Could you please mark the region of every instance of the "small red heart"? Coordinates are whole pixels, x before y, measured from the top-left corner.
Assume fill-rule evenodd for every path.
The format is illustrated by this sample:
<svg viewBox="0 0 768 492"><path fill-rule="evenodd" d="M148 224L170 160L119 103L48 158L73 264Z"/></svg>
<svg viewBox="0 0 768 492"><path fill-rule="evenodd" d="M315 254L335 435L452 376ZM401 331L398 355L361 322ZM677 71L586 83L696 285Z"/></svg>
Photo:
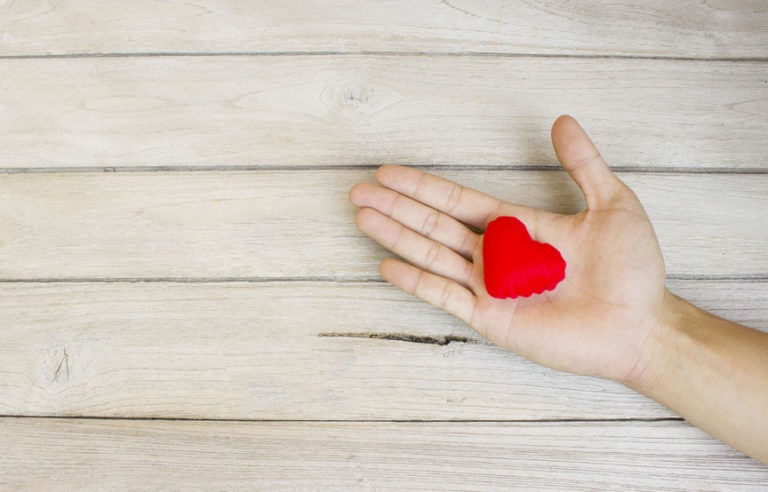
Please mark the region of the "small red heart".
<svg viewBox="0 0 768 492"><path fill-rule="evenodd" d="M553 290L565 277L566 263L558 250L551 245L533 240L522 222L514 217L501 216L490 222L484 234L483 247L484 276L486 289L491 296L501 299L506 298L527 297L534 293L540 294L547 290Z"/></svg>

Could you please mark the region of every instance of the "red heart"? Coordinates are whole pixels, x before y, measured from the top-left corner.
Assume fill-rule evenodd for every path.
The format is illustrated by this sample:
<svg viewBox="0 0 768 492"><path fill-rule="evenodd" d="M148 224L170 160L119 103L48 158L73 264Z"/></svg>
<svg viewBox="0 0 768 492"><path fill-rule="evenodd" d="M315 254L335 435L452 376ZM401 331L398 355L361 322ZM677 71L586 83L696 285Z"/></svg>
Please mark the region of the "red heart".
<svg viewBox="0 0 768 492"><path fill-rule="evenodd" d="M566 263L558 250L549 244L534 241L521 221L514 217L501 216L490 222L484 234L483 247L484 276L486 289L491 296L501 299L506 298L527 297L534 293L540 294L547 290L553 290L565 276Z"/></svg>

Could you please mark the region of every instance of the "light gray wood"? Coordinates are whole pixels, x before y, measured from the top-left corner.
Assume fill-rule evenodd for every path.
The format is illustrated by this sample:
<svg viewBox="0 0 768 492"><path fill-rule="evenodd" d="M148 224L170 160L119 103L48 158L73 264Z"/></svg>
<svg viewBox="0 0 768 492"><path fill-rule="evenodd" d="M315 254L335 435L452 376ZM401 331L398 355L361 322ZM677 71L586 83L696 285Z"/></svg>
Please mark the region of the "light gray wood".
<svg viewBox="0 0 768 492"><path fill-rule="evenodd" d="M255 51L259 52L320 51L472 52L720 57L766 57L768 11L761 0L676 1L650 0L637 4L608 2L604 0L527 2L523 0L452 0L420 2L367 0L351 4L338 0L320 2L220 0L175 1L137 0L128 3L117 0L100 1L86 7L74 1L52 3L41 0L19 0L0 3L0 55L145 52L150 53Z"/></svg>
<svg viewBox="0 0 768 492"><path fill-rule="evenodd" d="M348 203L347 191L355 182L373 179L373 171L346 170L302 171L131 173L0 174L0 278L40 279L49 278L302 278L347 279L378 278L378 263L387 253L354 228L354 207ZM768 175L748 175L620 173L645 204L660 239L670 275L768 276L768 234L761 211L768 210ZM509 200L564 212L579 211L581 200L577 188L563 172L456 170L439 174Z"/></svg>
<svg viewBox="0 0 768 492"><path fill-rule="evenodd" d="M487 344L459 321L374 279L383 251L355 231L345 191L356 181L371 179L372 171L316 168L388 163L504 167L504 171L441 170L441 174L515 201L571 212L582 205L576 189L560 172L510 170L556 165L548 140L549 125L560 112L578 115L611 164L634 172L621 174L639 192L656 224L671 275L670 289L730 319L768 331L768 236L761 213L768 208L768 174L694 174L690 172L758 172L768 169L766 57L768 11L761 1L716 0L622 4L606 2L487 0L320 2L205 0L72 1L0 0L0 416L0 489L294 489L348 489L760 490L768 481L767 470L682 422L638 421L674 417L673 413L613 382L556 373ZM201 167L206 172L58 173L52 171ZM551 419L632 419L624 422L555 422ZM121 418L202 419L206 421L125 420ZM234 167L278 169L274 171L232 172ZM742 277L736 280L695 280L710 276Z"/></svg>
<svg viewBox="0 0 768 492"><path fill-rule="evenodd" d="M768 469L732 450L682 422L570 423L525 424L501 423L383 423L197 422L0 419L0 486L15 489L99 490L112 489L321 490L406 490L639 490L760 490L768 480Z"/></svg>
<svg viewBox="0 0 768 492"><path fill-rule="evenodd" d="M545 369L485 342L463 323L383 283L347 284L300 282L288 283L0 283L0 414L255 419L578 419L674 417L670 411L614 382L568 375ZM768 282L673 281L670 288L707 309L734 320L764 329L768 328ZM406 340L423 340L430 336L436 343L414 343ZM401 337L405 340L389 340L381 335Z"/></svg>
<svg viewBox="0 0 768 492"><path fill-rule="evenodd" d="M457 165L555 165L549 141L549 126L560 113L572 113L581 119L611 164L624 167L766 169L768 100L767 63L748 63L610 59L604 60L513 57L378 56L273 56L265 57L185 57L0 60L0 167L245 166L326 166L391 163Z"/></svg>

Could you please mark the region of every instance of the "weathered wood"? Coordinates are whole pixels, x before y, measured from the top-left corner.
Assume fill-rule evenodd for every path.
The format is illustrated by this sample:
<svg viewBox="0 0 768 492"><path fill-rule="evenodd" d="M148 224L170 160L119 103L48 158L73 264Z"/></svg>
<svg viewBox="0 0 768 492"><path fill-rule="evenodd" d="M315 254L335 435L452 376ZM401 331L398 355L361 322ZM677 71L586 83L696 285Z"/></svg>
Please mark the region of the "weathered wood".
<svg viewBox="0 0 768 492"><path fill-rule="evenodd" d="M242 0L204 0L177 2L138 0L127 3L116 0L101 1L86 8L76 2L48 2L41 0L19 0L0 4L0 55L25 55L75 53L255 52L389 51L400 52L467 52L725 57L766 57L768 12L761 1L720 0L716 2L648 0L640 4L619 4L597 0L574 2L562 0L529 3L523 0L487 1L453 0L420 2L367 0L351 4L341 1L305 2L269 0L256 4Z"/></svg>
<svg viewBox="0 0 768 492"><path fill-rule="evenodd" d="M385 284L283 283L0 283L0 414L257 419L523 419L657 418L674 416L669 411L618 384L605 380L567 375L542 368L504 350L489 345L461 322ZM670 288L706 308L733 320L768 330L768 283L673 281Z"/></svg>
<svg viewBox="0 0 768 492"><path fill-rule="evenodd" d="M732 450L682 422L560 423L390 423L113 421L41 419L0 419L0 486L11 489L103 490L108 489L206 489L227 490L260 489L275 490L338 489L449 490L527 489L566 490L758 490L768 481L768 469Z"/></svg>
<svg viewBox="0 0 768 492"><path fill-rule="evenodd" d="M611 59L605 60L509 57L381 56L296 56L236 57L185 57L0 60L0 167L243 166L326 166L391 163L412 164L529 166L555 164L548 136L551 123L561 112L579 116L611 164L623 167L763 168L768 164L766 63L749 63Z"/></svg>
<svg viewBox="0 0 768 492"><path fill-rule="evenodd" d="M347 170L305 171L130 173L0 174L0 278L42 279L47 278L281 278L290 277L334 279L378 278L378 261L387 253L354 228L354 207L347 202L347 191L355 182L372 179L372 171ZM650 214L659 237L670 275L768 276L768 232L760 211L768 210L768 175L744 175L621 173L622 177L635 188ZM563 172L462 170L438 173L500 197L529 205L567 212L578 211L581 201L577 188Z"/></svg>
<svg viewBox="0 0 768 492"><path fill-rule="evenodd" d="M555 373L485 343L462 323L382 283L356 281L377 278L376 263L385 253L354 229L345 190L372 173L360 169L314 170L386 163L499 167L507 170L452 170L439 173L511 200L561 211L576 211L581 203L576 188L559 172L510 170L556 165L548 140L549 125L560 112L578 116L612 165L634 172L621 174L644 201L660 235L674 291L727 318L768 331L768 236L761 213L768 208L768 174L697 174L768 170L766 56L768 11L762 3L728 0L642 3L502 0L311 2L226 0L101 2L0 1L0 173L45 169L43 174L0 174L0 415L0 489L457 489L655 490L760 489L768 480L766 469L681 422L640 422L674 414L614 382ZM55 173L51 170L190 167L231 168L226 172ZM115 420L111 417L211 419L202 421ZM554 422L550 419L635 419L627 422ZM13 418L9 415L95 417L100 419ZM215 419L278 420L273 422L222 422ZM688 174L657 174L655 170L696 171ZM234 167L275 169L234 173ZM715 275L743 280L695 280ZM494 422L438 422L434 420L498 420Z"/></svg>

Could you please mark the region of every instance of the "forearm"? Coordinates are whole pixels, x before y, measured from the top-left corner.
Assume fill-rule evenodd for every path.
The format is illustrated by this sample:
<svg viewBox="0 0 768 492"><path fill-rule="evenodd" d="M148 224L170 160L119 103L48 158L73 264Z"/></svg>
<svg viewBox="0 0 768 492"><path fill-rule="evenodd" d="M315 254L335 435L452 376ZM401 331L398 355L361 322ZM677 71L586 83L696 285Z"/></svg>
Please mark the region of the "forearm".
<svg viewBox="0 0 768 492"><path fill-rule="evenodd" d="M720 440L768 465L768 334L730 322L706 312L675 296L668 293L660 329L653 333L647 343L648 353L644 367L633 381L625 382L628 386L658 401L676 412L693 424Z"/></svg>

